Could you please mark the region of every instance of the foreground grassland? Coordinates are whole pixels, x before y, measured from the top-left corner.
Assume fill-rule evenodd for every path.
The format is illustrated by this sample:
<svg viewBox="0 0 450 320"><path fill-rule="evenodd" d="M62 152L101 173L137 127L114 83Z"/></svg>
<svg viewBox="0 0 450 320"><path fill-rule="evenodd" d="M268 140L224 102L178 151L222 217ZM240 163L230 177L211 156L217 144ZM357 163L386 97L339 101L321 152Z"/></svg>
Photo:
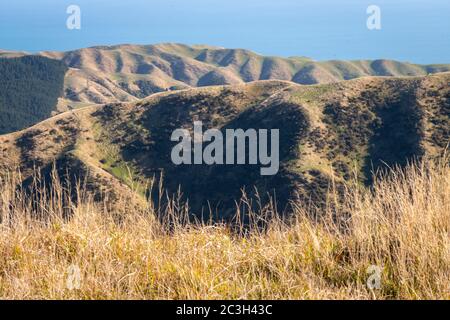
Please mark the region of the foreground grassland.
<svg viewBox="0 0 450 320"><path fill-rule="evenodd" d="M93 202L86 195L79 205L63 203L64 192L55 184L52 198L30 207L21 191L15 191L15 175L4 177L0 184L0 298L9 299L287 299L450 299L450 169L446 160L437 164L423 163L408 167L405 171L395 170L375 181L372 192L349 185L345 201L335 200L331 190L329 209L325 210L321 219L315 219L299 204L295 215L290 222L272 218L269 209L257 214L267 222L255 221L261 228L244 228L240 231L225 225L189 223L182 219L184 210L174 202L164 210L164 223L154 217L156 210L149 205L144 209L129 208L124 201L123 207L112 211ZM373 265L381 268L381 288L372 290L367 288L368 268ZM70 219L60 217L69 211L74 215ZM36 214L47 218L36 219ZM79 277L73 272L79 268Z"/></svg>

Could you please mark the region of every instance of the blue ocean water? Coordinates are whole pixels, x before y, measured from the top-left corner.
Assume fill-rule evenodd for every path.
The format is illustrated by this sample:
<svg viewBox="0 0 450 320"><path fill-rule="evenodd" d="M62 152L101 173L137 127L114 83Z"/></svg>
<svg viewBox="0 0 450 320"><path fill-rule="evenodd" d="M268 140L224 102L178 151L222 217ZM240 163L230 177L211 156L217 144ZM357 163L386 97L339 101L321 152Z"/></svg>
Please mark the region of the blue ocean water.
<svg viewBox="0 0 450 320"><path fill-rule="evenodd" d="M176 42L190 44L208 44L231 48L246 48L265 55L294 56L307 56L317 60L340 59L372 59L383 58L422 63L450 63L450 0L444 0L244 0L129 0L123 1L107 0L0 0L0 49L33 51L50 50L70 50L89 46L128 43L147 44L165 42ZM381 7L382 30L369 31L366 26L367 15L366 9L371 4ZM81 7L81 30L68 30L66 26L66 9L71 3Z"/></svg>

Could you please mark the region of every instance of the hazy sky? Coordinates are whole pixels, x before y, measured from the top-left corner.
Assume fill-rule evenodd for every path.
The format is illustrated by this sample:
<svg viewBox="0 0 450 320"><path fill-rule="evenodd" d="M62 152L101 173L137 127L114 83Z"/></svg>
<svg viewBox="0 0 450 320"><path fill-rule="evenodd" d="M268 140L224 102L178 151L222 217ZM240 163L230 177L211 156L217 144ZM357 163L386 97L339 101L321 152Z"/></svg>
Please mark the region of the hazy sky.
<svg viewBox="0 0 450 320"><path fill-rule="evenodd" d="M0 0L0 49L33 51L48 50L67 50L96 45L128 43L149 44L163 42L176 42L190 44L209 44L232 48L246 48L265 55L298 56L308 56L318 60L331 59L365 59L386 58L423 63L450 63L450 0L271 0L120 0ZM366 8L372 4L378 5L382 11L382 29L378 31L369 31L366 26ZM67 30L66 25L66 8L71 4L80 5L82 16L81 30Z"/></svg>

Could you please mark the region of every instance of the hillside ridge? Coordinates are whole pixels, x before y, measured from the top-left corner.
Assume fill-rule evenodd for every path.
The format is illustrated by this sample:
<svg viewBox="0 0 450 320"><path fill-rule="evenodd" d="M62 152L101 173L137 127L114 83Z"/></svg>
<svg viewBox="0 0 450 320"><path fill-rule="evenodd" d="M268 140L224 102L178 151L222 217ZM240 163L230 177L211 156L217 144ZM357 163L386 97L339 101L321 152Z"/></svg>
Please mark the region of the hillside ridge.
<svg viewBox="0 0 450 320"><path fill-rule="evenodd" d="M99 46L64 52L41 52L40 55L64 61L70 69L65 79L65 100L61 105L82 106L88 103L103 103L135 101L157 92L201 86L222 85L232 85L261 80L286 80L306 85L337 82L367 76L422 76L433 73L450 71L450 65L419 65L389 60L317 61L303 57L293 57L285 58L273 56L264 56L245 49L232 49L203 45L188 45L172 43L163 43L152 45L133 45L129 44L108 46Z"/></svg>
<svg viewBox="0 0 450 320"><path fill-rule="evenodd" d="M56 161L59 174L74 183L80 179L86 180L91 191L99 201L107 194L111 203L125 196L133 198L131 190L138 190L143 198L162 199L178 196L180 200L188 202L193 215L201 216L211 210L214 216L221 219L232 217L244 192L249 199L267 204L270 197L276 198L279 212L288 212L291 201L307 206L322 206L331 183L339 186L357 175L361 184L370 184L373 171L397 165L403 166L413 159L441 156L450 141L450 72L436 75L407 78L369 77L327 84L304 86L287 81L268 80L236 85L214 86L159 93L138 101L95 105L64 113L25 130L0 137L0 173L19 165L24 178L23 187L30 188L28 180L34 168L41 168L41 175L49 178L51 169ZM170 138L173 131L182 128L193 132L193 121L202 121L204 129L216 128L224 132L228 129L280 129L280 171L274 176L265 177L260 175L260 167L252 165L173 165L170 156L174 144ZM154 193L160 191L149 186L164 185L164 196Z"/></svg>

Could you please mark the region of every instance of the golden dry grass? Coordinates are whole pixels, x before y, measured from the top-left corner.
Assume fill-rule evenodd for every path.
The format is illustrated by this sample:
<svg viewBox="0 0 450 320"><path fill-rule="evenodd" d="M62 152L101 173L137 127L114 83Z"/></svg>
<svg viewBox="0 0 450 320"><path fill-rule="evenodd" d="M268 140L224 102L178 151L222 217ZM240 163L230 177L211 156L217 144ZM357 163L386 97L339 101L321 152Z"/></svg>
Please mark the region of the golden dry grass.
<svg viewBox="0 0 450 320"><path fill-rule="evenodd" d="M153 207L129 211L125 202L120 213L107 211L107 206L96 205L86 196L79 206L71 204L63 208L64 191L56 184L51 200L41 202L32 209L22 192L13 190L18 175L3 176L0 185L0 298L7 299L450 299L450 169L447 160L436 163L428 162L409 166L405 171L395 170L375 181L373 192L357 187L349 187L344 201L333 201L333 192L330 193L330 205L319 221L313 221L299 204L292 222L271 218L264 229L253 227L244 234L238 234L225 225L185 223L184 207L177 207L175 202L165 210L167 218L163 224L156 219ZM369 266L381 267L380 289L368 289L367 282L374 271ZM73 211L73 219L65 220L62 216L68 210ZM46 219L32 218L32 211L45 215ZM261 215L266 218L272 215L266 210Z"/></svg>

